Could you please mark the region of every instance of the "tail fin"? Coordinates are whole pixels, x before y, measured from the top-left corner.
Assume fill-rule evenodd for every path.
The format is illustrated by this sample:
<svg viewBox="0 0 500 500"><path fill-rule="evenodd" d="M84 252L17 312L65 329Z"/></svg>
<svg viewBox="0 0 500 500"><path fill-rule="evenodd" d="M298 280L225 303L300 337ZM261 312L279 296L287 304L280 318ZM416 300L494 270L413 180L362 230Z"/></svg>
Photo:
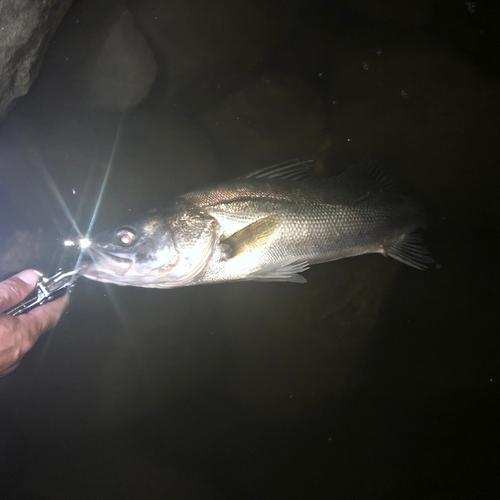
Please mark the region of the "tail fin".
<svg viewBox="0 0 500 500"><path fill-rule="evenodd" d="M430 255L426 248L424 247L422 237L419 233L414 232L407 235L401 240L389 247L385 251L386 255L391 257L401 262L420 270L426 269L427 265L433 263L434 259Z"/></svg>

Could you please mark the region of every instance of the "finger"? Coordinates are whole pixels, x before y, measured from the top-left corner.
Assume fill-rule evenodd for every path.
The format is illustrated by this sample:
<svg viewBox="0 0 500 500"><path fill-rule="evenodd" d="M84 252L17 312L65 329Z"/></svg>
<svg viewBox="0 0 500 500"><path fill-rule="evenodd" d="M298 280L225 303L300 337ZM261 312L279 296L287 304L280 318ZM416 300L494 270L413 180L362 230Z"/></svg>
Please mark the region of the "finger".
<svg viewBox="0 0 500 500"><path fill-rule="evenodd" d="M27 314L14 317L7 315L0 315L0 376L6 375L15 369L25 354L32 349L41 334L56 325L69 302L69 297L65 296L55 301L39 307Z"/></svg>
<svg viewBox="0 0 500 500"><path fill-rule="evenodd" d="M56 323L58 322L62 314L64 313L68 306L70 301L70 294L67 294L59 298L43 305L31 311L33 313L39 310L38 314L49 314L57 318Z"/></svg>
<svg viewBox="0 0 500 500"><path fill-rule="evenodd" d="M42 333L54 327L59 321L61 316L69 304L69 294L58 299L38 307L27 313L16 317L19 321L19 326L27 331L30 337L32 343L36 342Z"/></svg>
<svg viewBox="0 0 500 500"><path fill-rule="evenodd" d="M39 278L37 274L32 270L26 270L0 283L0 313L19 303L29 295L33 290Z"/></svg>
<svg viewBox="0 0 500 500"><path fill-rule="evenodd" d="M0 372L0 378L9 374L19 367L20 363L21 362L16 362L16 363L1 371Z"/></svg>

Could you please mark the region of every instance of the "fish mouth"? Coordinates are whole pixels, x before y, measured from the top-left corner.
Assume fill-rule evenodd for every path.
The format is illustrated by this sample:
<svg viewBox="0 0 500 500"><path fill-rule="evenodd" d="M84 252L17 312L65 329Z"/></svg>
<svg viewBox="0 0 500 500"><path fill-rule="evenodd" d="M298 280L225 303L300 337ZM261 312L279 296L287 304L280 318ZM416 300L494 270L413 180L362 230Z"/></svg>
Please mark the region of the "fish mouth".
<svg viewBox="0 0 500 500"><path fill-rule="evenodd" d="M92 258L92 262L82 273L85 277L98 279L111 276L122 277L126 275L132 268L134 264L134 260L132 258L104 251L93 247L87 249L88 254Z"/></svg>

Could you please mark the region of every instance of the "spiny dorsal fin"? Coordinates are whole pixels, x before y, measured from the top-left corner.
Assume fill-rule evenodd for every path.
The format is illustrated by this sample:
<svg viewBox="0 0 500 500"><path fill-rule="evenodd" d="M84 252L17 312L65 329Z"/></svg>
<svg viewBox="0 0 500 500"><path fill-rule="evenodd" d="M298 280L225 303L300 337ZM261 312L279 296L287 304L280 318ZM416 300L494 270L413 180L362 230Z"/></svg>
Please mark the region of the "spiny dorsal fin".
<svg viewBox="0 0 500 500"><path fill-rule="evenodd" d="M350 167L339 175L331 178L331 181L344 183L353 185L361 189L365 189L368 191L378 189L388 191L388 190L392 191L396 190L396 186L391 177L378 166L375 160L367 157L358 163Z"/></svg>
<svg viewBox="0 0 500 500"><path fill-rule="evenodd" d="M294 159L265 168L251 173L246 176L246 178L264 178L283 179L296 181L301 180L311 180L315 178L314 173L312 168L313 160L307 160L303 161L298 159Z"/></svg>
<svg viewBox="0 0 500 500"><path fill-rule="evenodd" d="M243 228L222 241L220 243L223 249L223 252L227 260L243 254L262 247L268 243L276 233L281 224L281 216L277 215L271 215L258 220Z"/></svg>

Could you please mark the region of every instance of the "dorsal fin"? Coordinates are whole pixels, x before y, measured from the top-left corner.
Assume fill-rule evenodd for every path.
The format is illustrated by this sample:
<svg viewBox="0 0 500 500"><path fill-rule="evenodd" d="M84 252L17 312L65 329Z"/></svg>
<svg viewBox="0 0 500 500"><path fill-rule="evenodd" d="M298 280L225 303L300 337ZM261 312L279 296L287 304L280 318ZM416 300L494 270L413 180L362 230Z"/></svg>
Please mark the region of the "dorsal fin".
<svg viewBox="0 0 500 500"><path fill-rule="evenodd" d="M353 185L363 190L372 191L378 189L388 191L392 191L396 190L396 185L388 174L378 167L376 161L371 158L366 158L355 164L350 167L339 175L331 178L331 181L336 182L341 182Z"/></svg>
<svg viewBox="0 0 500 500"><path fill-rule="evenodd" d="M264 178L283 179L296 181L301 180L311 180L315 178L314 173L312 168L313 160L304 160L294 159L265 168L251 173L245 176L247 178Z"/></svg>

